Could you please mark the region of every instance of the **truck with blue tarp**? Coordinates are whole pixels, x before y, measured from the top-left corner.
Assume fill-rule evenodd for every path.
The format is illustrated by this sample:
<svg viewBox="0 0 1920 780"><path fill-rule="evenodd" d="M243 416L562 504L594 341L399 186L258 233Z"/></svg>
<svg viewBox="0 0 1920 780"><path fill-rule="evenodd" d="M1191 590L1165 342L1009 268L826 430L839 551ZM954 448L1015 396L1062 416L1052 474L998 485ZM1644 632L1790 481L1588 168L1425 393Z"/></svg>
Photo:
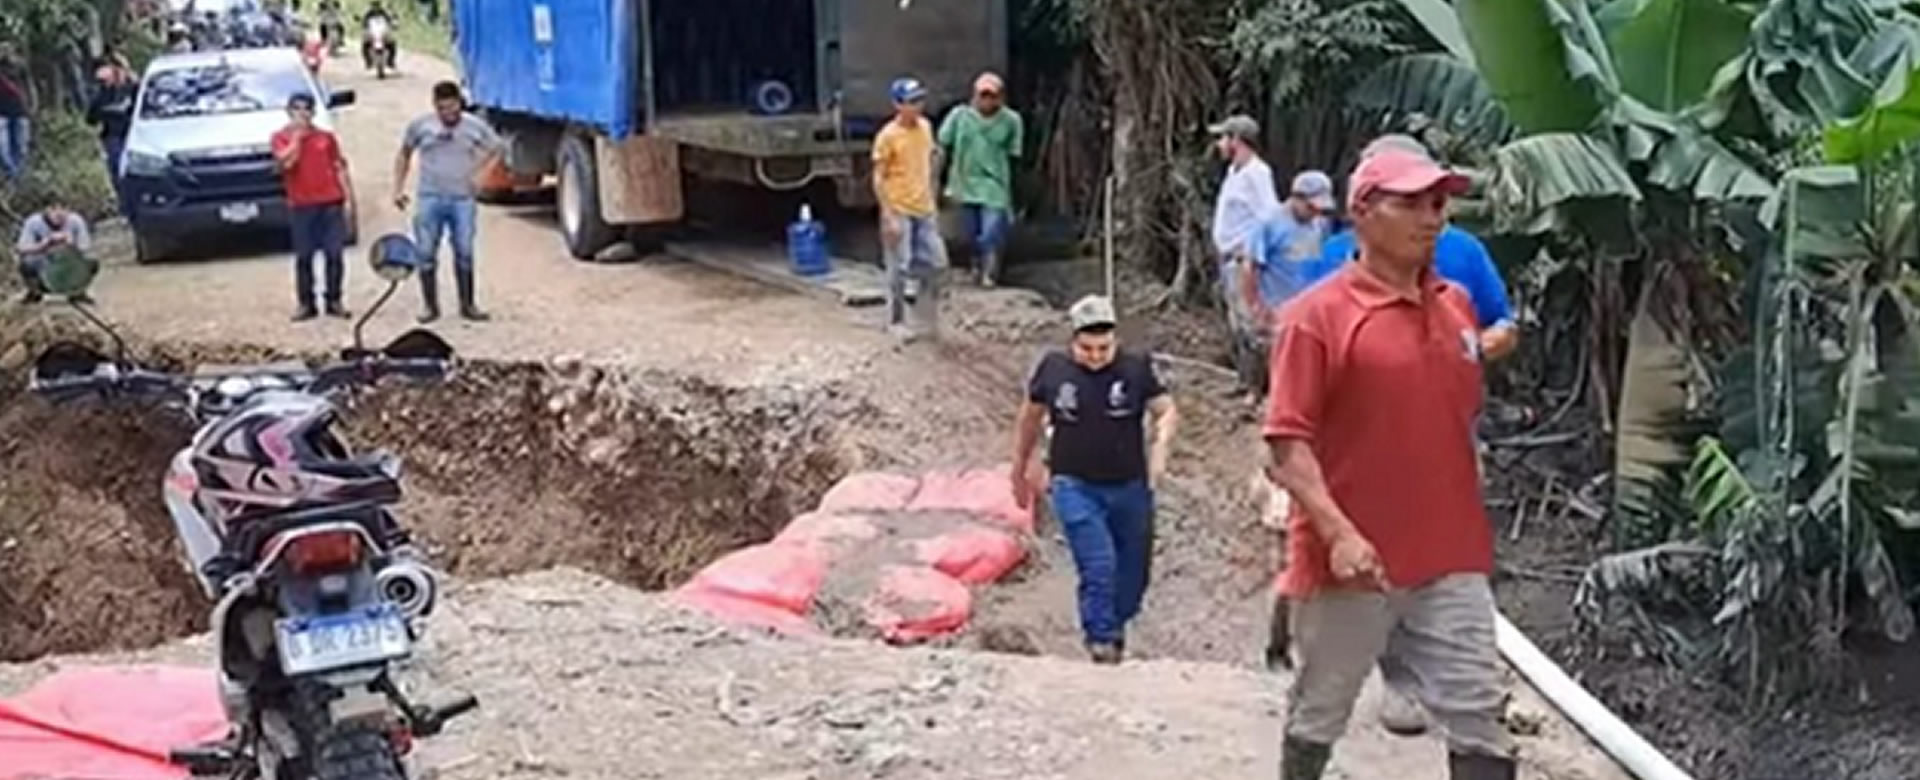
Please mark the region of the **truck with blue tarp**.
<svg viewBox="0 0 1920 780"><path fill-rule="evenodd" d="M555 176L560 227L574 257L592 257L632 228L673 224L684 216L683 177L738 183L776 191L831 186L838 203L855 208L872 205L870 140L892 112L887 85L895 78L912 75L928 86L931 110L966 101L973 78L983 70L1004 71L1007 55L1006 0L465 0L453 4L455 42L469 99L507 140L506 164L515 177Z"/></svg>

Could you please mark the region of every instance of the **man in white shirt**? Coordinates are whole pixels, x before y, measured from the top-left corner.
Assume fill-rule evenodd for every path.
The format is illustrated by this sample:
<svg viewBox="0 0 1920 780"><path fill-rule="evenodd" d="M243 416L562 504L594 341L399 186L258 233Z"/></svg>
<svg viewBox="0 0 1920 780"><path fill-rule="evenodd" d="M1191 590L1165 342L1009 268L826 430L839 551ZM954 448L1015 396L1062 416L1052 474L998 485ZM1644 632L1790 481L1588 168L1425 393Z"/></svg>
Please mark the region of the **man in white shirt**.
<svg viewBox="0 0 1920 780"><path fill-rule="evenodd" d="M1249 307L1243 269L1253 259L1262 223L1282 212L1272 172L1255 148L1261 131L1258 122L1246 115L1234 115L1208 128L1216 140L1216 150L1229 166L1217 197L1212 226L1212 237L1219 260L1218 271L1232 339L1238 353L1245 343L1260 341L1254 337L1260 326L1257 313ZM1251 365L1252 361L1241 359L1235 363ZM1259 383L1245 382L1249 387Z"/></svg>

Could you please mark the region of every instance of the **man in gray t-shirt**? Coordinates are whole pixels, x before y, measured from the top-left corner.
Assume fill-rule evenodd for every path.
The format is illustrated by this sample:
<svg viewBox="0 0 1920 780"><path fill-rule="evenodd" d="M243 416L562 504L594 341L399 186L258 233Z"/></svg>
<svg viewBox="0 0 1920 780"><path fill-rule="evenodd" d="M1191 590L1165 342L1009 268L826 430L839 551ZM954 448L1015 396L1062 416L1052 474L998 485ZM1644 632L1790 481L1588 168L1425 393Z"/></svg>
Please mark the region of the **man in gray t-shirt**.
<svg viewBox="0 0 1920 780"><path fill-rule="evenodd" d="M14 248L18 261L18 269L27 290L23 303L35 303L42 300L44 292L40 277L40 273L50 255L64 248L84 254L90 246L90 236L86 222L59 200L53 199L41 210L32 214L23 222ZM83 292L71 297L85 303L87 298Z"/></svg>
<svg viewBox="0 0 1920 780"><path fill-rule="evenodd" d="M423 257L420 278L425 310L418 319L424 324L439 317L435 262L442 236L446 236L453 252L461 317L479 322L491 318L476 306L473 269L476 224L475 177L501 153L502 141L485 121L464 111L464 99L457 84L442 81L433 87L434 113L414 120L407 126L395 164L393 201L404 212L412 200L405 188L412 161L418 157L417 207L414 218L414 232Z"/></svg>

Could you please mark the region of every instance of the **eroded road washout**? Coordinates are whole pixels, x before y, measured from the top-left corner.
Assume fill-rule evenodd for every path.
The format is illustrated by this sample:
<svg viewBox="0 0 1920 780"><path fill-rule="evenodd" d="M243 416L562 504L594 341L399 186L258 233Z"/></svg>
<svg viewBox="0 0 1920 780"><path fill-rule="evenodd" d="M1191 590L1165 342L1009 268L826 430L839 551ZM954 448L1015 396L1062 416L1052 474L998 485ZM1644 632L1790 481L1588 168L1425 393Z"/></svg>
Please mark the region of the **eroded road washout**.
<svg viewBox="0 0 1920 780"><path fill-rule="evenodd" d="M567 565L650 590L669 587L729 550L768 539L846 471L829 420L855 418L860 410L827 391L735 391L677 375L620 373L575 362L543 363L464 362L452 382L425 387L392 383L342 401L348 437L362 449L388 448L403 457L407 497L398 511L435 563L456 577L481 578ZM24 395L26 358L57 338L98 339L64 332L50 320L17 321L0 383L0 596L0 662L44 655L146 646L203 629L207 605L188 576L158 492L169 458L193 433L183 414L146 404L81 402L58 407ZM203 362L230 363L289 357L251 348L158 345L135 350L141 363L177 370Z"/></svg>

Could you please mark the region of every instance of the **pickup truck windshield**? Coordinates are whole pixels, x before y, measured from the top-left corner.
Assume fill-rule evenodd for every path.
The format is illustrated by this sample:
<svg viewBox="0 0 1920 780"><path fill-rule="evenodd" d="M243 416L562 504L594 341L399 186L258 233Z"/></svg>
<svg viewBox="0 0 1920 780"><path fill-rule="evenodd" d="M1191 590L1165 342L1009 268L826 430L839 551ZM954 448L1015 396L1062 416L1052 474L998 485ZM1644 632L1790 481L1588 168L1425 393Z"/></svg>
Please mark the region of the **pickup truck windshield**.
<svg viewBox="0 0 1920 780"><path fill-rule="evenodd" d="M150 75L142 91L141 118L155 119L229 114L282 109L293 94L314 92L312 84L298 68L268 69L223 64L203 67L171 69Z"/></svg>

